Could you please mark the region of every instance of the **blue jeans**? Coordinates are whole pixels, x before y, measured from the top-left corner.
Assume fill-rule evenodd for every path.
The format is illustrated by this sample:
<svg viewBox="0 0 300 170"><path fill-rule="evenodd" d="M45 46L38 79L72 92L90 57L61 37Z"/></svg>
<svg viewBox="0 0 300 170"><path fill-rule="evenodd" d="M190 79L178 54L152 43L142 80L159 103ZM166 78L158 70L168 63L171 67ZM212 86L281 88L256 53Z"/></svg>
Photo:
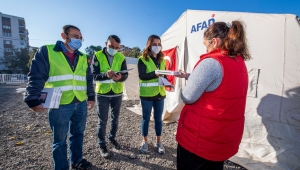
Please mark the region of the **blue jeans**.
<svg viewBox="0 0 300 170"><path fill-rule="evenodd" d="M111 116L110 128L110 132L108 136L109 140L115 140L117 129L118 131L118 125L120 109L122 101L122 96L108 97L97 95L97 105L98 123L97 127L98 143L100 147L102 147L106 145L105 137L106 133L106 127L108 118L109 106L111 107L111 112L110 116Z"/></svg>
<svg viewBox="0 0 300 170"><path fill-rule="evenodd" d="M144 137L148 136L148 130L149 124L152 108L153 106L154 112L154 126L156 134L156 136L161 136L162 132L162 114L164 106L164 100L145 100L141 99L142 111L142 124L141 122L142 136Z"/></svg>
<svg viewBox="0 0 300 170"><path fill-rule="evenodd" d="M68 142L69 146L70 161L71 165L79 163L82 159L82 153L83 139L86 122L87 112L87 105L86 101L78 103L73 103L65 105L60 105L59 109L49 109L48 113L50 126L53 134L52 153L54 164L54 170L68 170L69 168L67 157L67 149L66 140L68 132L70 129L69 140Z"/></svg>

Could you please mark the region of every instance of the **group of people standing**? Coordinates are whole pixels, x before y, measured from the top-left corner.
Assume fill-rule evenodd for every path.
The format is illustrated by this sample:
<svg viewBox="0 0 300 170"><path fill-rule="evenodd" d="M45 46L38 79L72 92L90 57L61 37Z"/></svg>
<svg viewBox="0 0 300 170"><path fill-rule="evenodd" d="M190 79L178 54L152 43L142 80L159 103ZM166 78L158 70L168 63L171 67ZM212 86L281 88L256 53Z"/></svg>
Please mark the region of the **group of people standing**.
<svg viewBox="0 0 300 170"><path fill-rule="evenodd" d="M110 35L105 43L103 50L95 52L93 59L93 71L92 73L86 55L78 50L81 46L83 39L80 29L72 25L64 25L61 35L63 41L57 41L56 44L42 46L37 52L33 60L28 77L29 81L24 100L31 109L36 112L48 111L49 123L53 133L52 150L52 155L55 170L69 169L66 140L69 131L68 143L69 147L69 158L72 169L84 170L89 168L93 165L82 156L83 139L88 109L92 109L97 101L97 109L98 119L97 130L98 142L101 156L106 158L110 156L107 146L106 137L106 128L109 114L111 119L108 141L117 150L121 149L121 145L117 142L116 137L122 99L123 85L128 76L125 56L119 51L121 40L117 35ZM207 54L202 55L196 64L192 73L181 72L180 78L185 78L188 82L181 92L181 97L185 105L179 118L176 138L178 142L177 155L177 169L223 169L223 162L236 153L243 133L245 103L248 83L247 70L244 61L251 58L248 52L243 25L238 20L231 23L218 22L210 26L204 33L204 44L207 50ZM156 143L157 153L165 154L165 149L162 143L162 116L166 92L164 87L159 85L159 77L164 75L155 74L155 70L165 70L166 66L160 37L152 34L147 41L146 46L138 60L138 68L140 83L140 97L142 108L141 135L143 139L139 148L142 153L148 153L148 131L151 114L153 108L154 125L156 136ZM63 92L59 109L47 109L42 106L39 100L40 95L43 88L61 88ZM93 84L94 80L96 84L95 89Z"/></svg>

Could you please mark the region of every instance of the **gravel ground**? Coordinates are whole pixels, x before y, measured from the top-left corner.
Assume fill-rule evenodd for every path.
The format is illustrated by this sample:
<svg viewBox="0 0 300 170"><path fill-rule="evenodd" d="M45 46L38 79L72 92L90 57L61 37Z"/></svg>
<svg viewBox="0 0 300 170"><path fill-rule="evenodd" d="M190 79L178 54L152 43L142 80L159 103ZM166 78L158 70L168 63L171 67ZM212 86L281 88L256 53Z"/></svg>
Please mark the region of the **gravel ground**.
<svg viewBox="0 0 300 170"><path fill-rule="evenodd" d="M25 84L12 85L0 84L0 101L1 105L0 110L0 169L15 170L32 169L36 170L53 169L53 164L51 156L51 131L49 127L47 113L35 113L29 110L27 106L22 100L22 95L14 92L16 88L25 87ZM141 170L148 169L162 169L160 170L176 169L176 143L174 133L176 127L176 123L163 124L163 136L162 141L166 149L166 153L162 156L156 152L154 147L155 137L153 122L150 123L149 134L149 139L150 145L148 154L140 154L138 148L141 142L140 123L141 117L125 108L130 107L134 104L137 104L137 101L125 101L122 105L119 123L119 128L116 140L122 145L122 150L114 150L111 146L107 146L112 156L109 160L101 157L97 144L96 132L97 118L95 110L90 111L87 119L84 142L84 147L83 152L86 159L92 162L94 170L111 169L128 169L133 170L137 169ZM230 161L226 161L223 169L234 170L236 169L243 170L246 169ZM133 160L132 155L135 157Z"/></svg>

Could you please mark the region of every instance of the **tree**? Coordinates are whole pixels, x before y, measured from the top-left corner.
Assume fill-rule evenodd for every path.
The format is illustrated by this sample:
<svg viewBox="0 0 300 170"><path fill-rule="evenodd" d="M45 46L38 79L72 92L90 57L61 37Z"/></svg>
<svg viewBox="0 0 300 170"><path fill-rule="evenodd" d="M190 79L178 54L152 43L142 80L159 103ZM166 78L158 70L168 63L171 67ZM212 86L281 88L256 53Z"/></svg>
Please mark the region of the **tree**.
<svg viewBox="0 0 300 170"><path fill-rule="evenodd" d="M10 71L14 71L19 70L23 73L27 73L29 71L28 66L28 61L30 57L29 55L28 48L22 48L20 49L12 47L12 53L8 54L4 54L4 56L0 61L1 64L5 65L5 69L6 68Z"/></svg>
<svg viewBox="0 0 300 170"><path fill-rule="evenodd" d="M139 47L133 47L131 50L131 51L128 56L131 57L138 58L141 52L141 51Z"/></svg>
<svg viewBox="0 0 300 170"><path fill-rule="evenodd" d="M127 55L128 57L131 51L132 50L130 50L124 50L122 53L123 55L127 57Z"/></svg>
<svg viewBox="0 0 300 170"><path fill-rule="evenodd" d="M32 61L38 49L32 49L29 53L29 58L30 56L29 61L27 65L29 69L30 68L32 63Z"/></svg>
<svg viewBox="0 0 300 170"><path fill-rule="evenodd" d="M85 48L85 51L88 59L92 59L93 56L96 51L98 51L102 50L102 47L100 46L96 46L92 45L90 46Z"/></svg>

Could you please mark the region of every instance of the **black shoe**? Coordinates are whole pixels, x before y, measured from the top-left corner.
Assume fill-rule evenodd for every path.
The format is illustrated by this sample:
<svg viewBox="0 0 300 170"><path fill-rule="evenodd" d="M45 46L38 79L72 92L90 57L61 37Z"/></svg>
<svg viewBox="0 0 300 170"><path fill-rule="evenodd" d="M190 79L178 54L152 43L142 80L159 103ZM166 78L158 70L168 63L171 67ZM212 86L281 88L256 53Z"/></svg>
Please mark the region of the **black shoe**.
<svg viewBox="0 0 300 170"><path fill-rule="evenodd" d="M85 159L82 159L78 164L74 165L72 165L72 169L75 170L89 170L87 169L91 168L92 164Z"/></svg>
<svg viewBox="0 0 300 170"><path fill-rule="evenodd" d="M110 142L113 146L115 149L120 150L121 148L121 147L116 140L110 140Z"/></svg>
<svg viewBox="0 0 300 170"><path fill-rule="evenodd" d="M100 153L102 157L107 158L109 155L108 151L106 146L102 146L101 148L100 146Z"/></svg>

